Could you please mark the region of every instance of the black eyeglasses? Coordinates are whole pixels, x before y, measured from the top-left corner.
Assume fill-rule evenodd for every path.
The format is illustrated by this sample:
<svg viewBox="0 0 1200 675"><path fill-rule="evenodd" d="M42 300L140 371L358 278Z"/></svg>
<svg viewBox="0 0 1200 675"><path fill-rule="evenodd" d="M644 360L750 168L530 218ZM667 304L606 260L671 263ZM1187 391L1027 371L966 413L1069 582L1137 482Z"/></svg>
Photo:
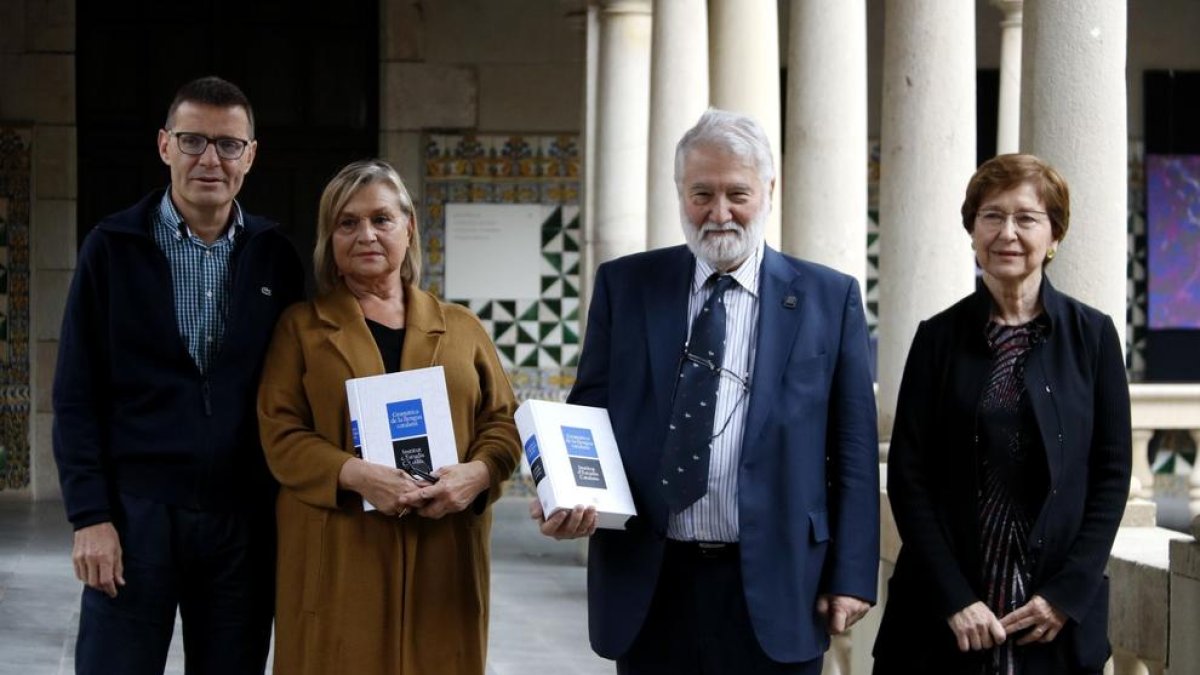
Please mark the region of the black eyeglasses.
<svg viewBox="0 0 1200 675"><path fill-rule="evenodd" d="M432 474L413 464L404 453L397 453L397 458L398 462L401 466L399 468L409 473L411 477L422 479L432 484L438 482L439 477Z"/></svg>
<svg viewBox="0 0 1200 675"><path fill-rule="evenodd" d="M707 358L693 354L688 349L688 343L684 344L677 370L676 380L671 403L674 408L674 398L678 391L679 382L683 375L683 367L686 362L708 370L712 376L728 378L737 384L739 389L739 397L716 432L709 437L710 441L720 437L727 429L731 422L734 415L746 400L750 390L750 376L743 376L718 364Z"/></svg>
<svg viewBox="0 0 1200 675"><path fill-rule="evenodd" d="M172 130L167 130L168 134L176 138L178 149L185 154L196 156L204 154L209 144L213 145L219 158L229 160L239 159L244 153L250 141L231 137L209 137L202 134L187 132L176 132Z"/></svg>

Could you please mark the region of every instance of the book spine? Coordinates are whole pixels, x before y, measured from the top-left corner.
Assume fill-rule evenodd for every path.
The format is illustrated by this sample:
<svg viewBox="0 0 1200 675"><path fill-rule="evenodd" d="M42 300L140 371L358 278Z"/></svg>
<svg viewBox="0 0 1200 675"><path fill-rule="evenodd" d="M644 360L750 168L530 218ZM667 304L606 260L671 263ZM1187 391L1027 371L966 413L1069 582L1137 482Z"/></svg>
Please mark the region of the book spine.
<svg viewBox="0 0 1200 675"><path fill-rule="evenodd" d="M356 457L363 458L364 438L364 430L361 423L362 417L357 382L354 378L346 380L347 404L352 435L353 450ZM362 501L364 512L376 510L375 506L364 497Z"/></svg>

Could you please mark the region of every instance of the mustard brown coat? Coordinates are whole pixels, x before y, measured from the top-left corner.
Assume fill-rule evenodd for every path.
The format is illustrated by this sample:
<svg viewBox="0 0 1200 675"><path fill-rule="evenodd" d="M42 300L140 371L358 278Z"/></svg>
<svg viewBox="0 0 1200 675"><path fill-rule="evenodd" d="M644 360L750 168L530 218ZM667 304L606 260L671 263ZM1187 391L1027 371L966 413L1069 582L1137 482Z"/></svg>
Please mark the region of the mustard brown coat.
<svg viewBox="0 0 1200 675"><path fill-rule="evenodd" d="M356 299L343 285L319 299L290 307L280 319L264 368L258 405L262 441L270 469L282 486L277 502L278 554L274 672L288 675L346 673L360 675L483 674L485 666L488 618L490 509L477 514L470 508L434 521L414 515L400 519L362 510L360 495L337 488L339 471L353 453L344 385L346 379L385 373L382 359ZM513 422L514 395L491 342L480 322L466 309L442 303L427 293L406 284L406 331L401 358L401 370L441 365L445 372L459 460L481 460L491 473L488 502L499 496L501 482L512 474L520 453L519 439Z"/></svg>

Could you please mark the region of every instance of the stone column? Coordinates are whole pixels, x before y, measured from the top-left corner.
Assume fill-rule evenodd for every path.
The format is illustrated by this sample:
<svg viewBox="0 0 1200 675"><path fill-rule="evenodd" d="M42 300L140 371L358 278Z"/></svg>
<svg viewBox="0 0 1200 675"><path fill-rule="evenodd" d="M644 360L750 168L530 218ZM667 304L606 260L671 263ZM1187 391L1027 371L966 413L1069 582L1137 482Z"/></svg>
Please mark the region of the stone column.
<svg viewBox="0 0 1200 675"><path fill-rule="evenodd" d="M601 4L599 18L599 66L596 97L596 128L594 224L590 231L591 261L593 268L608 260L644 250L646 245L647 145L649 110L649 75L651 36L651 10L649 0L607 0Z"/></svg>
<svg viewBox="0 0 1200 675"><path fill-rule="evenodd" d="M1021 74L1021 67L1023 0L991 0L993 4L1004 13L1004 18L1000 23L1002 31L999 88L999 102L997 136L997 154L1013 153L1018 151L1019 137Z"/></svg>
<svg viewBox="0 0 1200 675"><path fill-rule="evenodd" d="M649 133L647 229L649 249L684 243L680 219L678 197L674 178L674 153L676 144L687 129L693 126L707 107L709 95L708 30L705 0L654 0Z"/></svg>
<svg viewBox="0 0 1200 675"><path fill-rule="evenodd" d="M788 190L781 195L783 222L783 248L786 252L830 266L857 277L865 298L867 209L866 159L867 155L866 10L865 0L842 0L833 4L822 0L792 0L789 23L787 114L787 142L784 171L788 178Z"/></svg>
<svg viewBox="0 0 1200 675"><path fill-rule="evenodd" d="M776 175L773 209L766 225L766 240L772 247L781 247L781 206L778 195L782 194L781 135L781 104L778 32L778 10L776 0L708 0L711 101L714 107L750 115L762 125L771 143Z"/></svg>
<svg viewBox="0 0 1200 675"><path fill-rule="evenodd" d="M973 291L974 286L973 259L969 237L962 227L959 212L965 189L976 163L974 4L967 2L914 3L909 0L885 0L883 95L881 103L880 263L879 296L879 419L881 440L890 438L899 384L907 354L917 324Z"/></svg>
<svg viewBox="0 0 1200 675"><path fill-rule="evenodd" d="M1021 148L1045 159L1062 173L1069 185L1071 196L1071 228L1047 274L1059 289L1111 316L1124 345L1126 317L1127 213L1127 181L1126 2L1114 0L1074 0L1070 2L1033 2L1027 6L1024 19L1021 121Z"/></svg>
<svg viewBox="0 0 1200 675"><path fill-rule="evenodd" d="M584 73L585 83L585 98L582 125L583 174L581 184L581 229L583 244L581 252L580 305L580 333L586 330L586 320L593 279L593 271L597 265L593 263L594 251L591 243L594 239L595 223L596 149L596 128L597 106L596 98L599 72L599 7L589 3L586 8L585 26L586 36L586 52Z"/></svg>

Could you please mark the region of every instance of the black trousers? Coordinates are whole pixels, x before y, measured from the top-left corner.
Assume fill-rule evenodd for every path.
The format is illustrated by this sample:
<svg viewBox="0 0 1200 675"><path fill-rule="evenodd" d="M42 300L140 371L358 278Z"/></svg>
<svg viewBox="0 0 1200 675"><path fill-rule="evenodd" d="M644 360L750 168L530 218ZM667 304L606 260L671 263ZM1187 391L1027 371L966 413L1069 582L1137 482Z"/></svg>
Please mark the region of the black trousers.
<svg viewBox="0 0 1200 675"><path fill-rule="evenodd" d="M629 652L617 661L617 673L624 675L820 675L823 658L799 663L780 663L771 660L762 649L753 631L744 597L737 547L703 548L694 543L668 542L654 598L645 623Z"/></svg>
<svg viewBox="0 0 1200 675"><path fill-rule="evenodd" d="M190 675L262 675L269 649L274 600L274 527L272 511L252 515L195 511L122 494L120 512L114 519L122 545L125 584L114 599L92 588L84 588L76 650L76 673L83 675L162 675L178 609L182 617L186 672Z"/></svg>

